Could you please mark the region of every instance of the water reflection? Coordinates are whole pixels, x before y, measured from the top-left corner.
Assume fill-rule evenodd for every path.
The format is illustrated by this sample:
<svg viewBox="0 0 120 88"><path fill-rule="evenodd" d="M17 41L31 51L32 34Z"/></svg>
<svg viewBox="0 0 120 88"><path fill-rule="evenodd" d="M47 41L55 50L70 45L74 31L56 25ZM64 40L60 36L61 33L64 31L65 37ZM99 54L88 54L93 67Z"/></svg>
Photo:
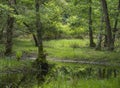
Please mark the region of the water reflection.
<svg viewBox="0 0 120 88"><path fill-rule="evenodd" d="M91 66L93 67L88 66L83 67L79 66L75 67L65 66L57 67L53 66L51 70L50 69L49 74L45 74L45 71L37 70L41 68L41 67L36 69L32 68L33 69L27 69L22 72L21 70L21 72L19 71L18 73L14 71L13 72L7 71L6 73L4 72L0 74L0 88L34 88L35 85L39 86L43 86L42 85L45 81L45 79L44 79L46 75L49 75L49 77L54 78L54 79L58 77L59 74L62 74L63 76L68 75L66 76L71 77L73 76L79 78L93 78L102 79L107 78L107 79L119 76L120 75L119 68L115 68L114 66L114 68L110 67L109 68L105 67L95 67ZM69 81L69 78L68 79Z"/></svg>

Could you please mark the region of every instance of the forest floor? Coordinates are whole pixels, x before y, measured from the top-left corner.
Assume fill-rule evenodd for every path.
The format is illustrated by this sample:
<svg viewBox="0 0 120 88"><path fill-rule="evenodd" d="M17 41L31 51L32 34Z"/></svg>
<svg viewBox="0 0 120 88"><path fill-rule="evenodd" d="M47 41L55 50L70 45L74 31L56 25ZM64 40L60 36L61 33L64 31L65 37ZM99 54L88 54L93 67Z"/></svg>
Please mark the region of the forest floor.
<svg viewBox="0 0 120 88"><path fill-rule="evenodd" d="M110 69L110 70L120 72L119 70L120 64L120 49L119 45L116 45L117 48L112 52L108 51L105 51L103 48L101 51L97 51L93 48L90 48L89 45L89 40L87 39L82 40L76 39L63 39L59 40L56 40L44 41L44 51L46 55L46 57L50 64L55 65L55 67L51 70L53 71L52 75L52 79L51 77L48 77L48 78L44 84L44 88L51 88L60 86L58 87L62 88L119 88L120 84L119 85L120 80L118 72L117 74L118 78L114 78L114 73L113 71L110 79L105 79L99 80L98 73L98 71L99 69L104 70L105 68L106 72ZM18 73L23 73L28 71L29 72L31 76L31 72L32 62L36 59L37 55L37 47L35 47L34 42L33 40L27 39L15 39L14 42L13 50L14 54L12 57L4 57L2 53L1 53L0 58L0 73L2 76L5 72L6 75L11 74ZM92 68L92 72L94 74L89 77L89 68ZM4 51L3 45L1 43L0 45L0 52L2 52ZM21 60L18 61L16 58L17 56L21 56ZM82 73L86 74L85 76L83 75L82 74ZM16 74L19 78L20 78L18 74ZM95 85L90 85L90 84L94 84ZM28 69L30 69L30 73L29 71ZM14 78L16 79L16 75ZM30 79L29 75L28 78L29 79ZM13 74L12 76L10 75L12 78ZM6 78L8 78L7 75ZM3 77L2 77L3 79L5 78ZM77 76L79 75L80 77ZM38 87L33 87L36 88Z"/></svg>
<svg viewBox="0 0 120 88"><path fill-rule="evenodd" d="M87 61L86 60L92 61L109 62L120 62L120 47L119 43L116 43L115 50L111 52L112 51L107 51L104 49L103 49L100 51L95 50L95 48L90 48L89 45L89 40L87 39L82 40L78 39L59 39L61 40L56 40L44 41L44 51L48 58L54 58L66 60L83 60ZM21 40L23 39L17 39L19 40L15 40L14 48L14 52L15 52L21 51L23 54L23 56L31 57L33 56L34 58L37 54L37 47L34 46L34 42L32 40L28 39L24 40L26 39Z"/></svg>
<svg viewBox="0 0 120 88"><path fill-rule="evenodd" d="M104 49L100 51L96 51L94 48L90 48L89 45L89 40L87 39L82 40L78 39L59 39L61 40L56 40L44 41L44 51L46 55L48 60L50 61L59 62L66 62L86 64L106 65L108 66L112 65L116 65L119 66L120 60L120 49L119 45L116 44L116 48L117 47L113 52L107 51L104 50ZM17 58L15 57L20 55L18 54L21 54L21 58L24 59L35 59L37 56L37 47L35 47L34 42L33 40L28 39L24 39L20 38L22 39L15 39L14 42L13 52L15 53L13 57L13 58ZM0 50L1 52L4 51L3 45L1 43L0 45ZM1 62L6 62L2 60ZM1 56L0 54L1 58L2 58L2 53ZM17 64L17 61L16 62Z"/></svg>
<svg viewBox="0 0 120 88"><path fill-rule="evenodd" d="M120 42L118 41L114 44L116 44L115 49L115 50L111 52L112 51L106 51L103 47L103 49L99 51L95 50L95 48L90 48L89 45L89 40L87 39L62 39L58 40L54 40L44 41L43 45L44 47L44 52L48 58L53 58L66 60L69 59L67 60L72 60L89 61L93 61L97 62L95 61L102 62L115 62L119 63L120 61ZM35 47L34 42L33 40L27 39L15 39L14 41L13 52L15 56L20 53L22 54L21 57L24 58L36 58L37 54L37 47ZM4 45L0 44L0 52L3 52L4 50L3 46ZM1 54L0 56L2 56Z"/></svg>

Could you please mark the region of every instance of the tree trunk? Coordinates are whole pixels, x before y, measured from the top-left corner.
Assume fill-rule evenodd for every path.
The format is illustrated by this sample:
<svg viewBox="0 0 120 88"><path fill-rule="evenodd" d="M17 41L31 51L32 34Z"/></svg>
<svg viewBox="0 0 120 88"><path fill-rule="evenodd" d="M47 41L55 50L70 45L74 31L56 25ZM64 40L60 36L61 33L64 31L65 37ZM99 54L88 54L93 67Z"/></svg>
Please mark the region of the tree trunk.
<svg viewBox="0 0 120 88"><path fill-rule="evenodd" d="M118 7L118 13L116 14L115 25L114 23L113 35L113 44L114 46L115 39L115 35L117 31L117 27L119 19L118 21L118 19L120 12L120 0L119 0Z"/></svg>
<svg viewBox="0 0 120 88"><path fill-rule="evenodd" d="M8 16L7 24L6 35L6 42L5 51L5 55L8 56L12 54L12 47L13 45L12 40L13 30L14 18L10 16Z"/></svg>
<svg viewBox="0 0 120 88"><path fill-rule="evenodd" d="M44 60L46 59L42 56L44 56L43 47L42 34L42 24L40 20L39 8L40 6L40 0L35 0L36 14L36 24L37 32L38 46L38 55L37 59Z"/></svg>
<svg viewBox="0 0 120 88"><path fill-rule="evenodd" d="M39 10L41 2L39 1L41 0L35 0L36 15L36 25L37 33L38 47L38 54L35 64L36 68L38 71L37 75L38 81L38 85L42 82L44 81L44 75L45 77L48 72L48 67L49 67L47 62L46 59L46 55L44 53L43 48L42 33L42 24L40 18Z"/></svg>
<svg viewBox="0 0 120 88"><path fill-rule="evenodd" d="M33 32L32 34L34 41L36 47L38 47L38 41L36 36Z"/></svg>
<svg viewBox="0 0 120 88"><path fill-rule="evenodd" d="M112 41L112 34L110 22L108 11L107 3L106 0L101 0L103 11L105 18L106 26L107 40L107 49L111 51L112 49L113 51L114 47Z"/></svg>
<svg viewBox="0 0 120 88"><path fill-rule="evenodd" d="M12 54L12 49L13 43L12 42L13 32L14 20L15 20L14 17L12 17L9 13L8 15L7 22L6 35L6 42L5 51L5 55L8 56ZM11 8L15 5L16 1L14 0L8 0L8 4Z"/></svg>
<svg viewBox="0 0 120 88"><path fill-rule="evenodd" d="M92 6L92 0L89 0L89 5L90 3L89 10L89 33L90 43L90 47L95 47L95 44L93 40L93 36L92 23L92 9L91 4Z"/></svg>

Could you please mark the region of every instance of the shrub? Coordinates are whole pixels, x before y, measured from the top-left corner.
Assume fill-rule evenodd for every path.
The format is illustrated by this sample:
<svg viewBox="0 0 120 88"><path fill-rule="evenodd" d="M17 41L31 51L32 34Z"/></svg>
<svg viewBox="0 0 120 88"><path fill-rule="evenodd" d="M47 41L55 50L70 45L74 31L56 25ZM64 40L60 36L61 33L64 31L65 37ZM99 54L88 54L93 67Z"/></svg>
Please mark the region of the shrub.
<svg viewBox="0 0 120 88"><path fill-rule="evenodd" d="M21 59L22 55L22 51L17 51L16 54L16 59L19 61Z"/></svg>

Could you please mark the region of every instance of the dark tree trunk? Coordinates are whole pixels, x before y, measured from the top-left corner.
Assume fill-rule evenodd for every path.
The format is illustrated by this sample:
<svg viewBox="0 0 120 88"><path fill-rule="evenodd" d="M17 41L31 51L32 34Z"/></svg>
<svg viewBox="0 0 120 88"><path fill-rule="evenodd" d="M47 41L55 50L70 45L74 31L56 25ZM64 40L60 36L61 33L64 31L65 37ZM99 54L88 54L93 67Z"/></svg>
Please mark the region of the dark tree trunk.
<svg viewBox="0 0 120 88"><path fill-rule="evenodd" d="M106 0L101 0L102 5L103 9L103 11L105 18L106 26L107 40L107 46L108 50L113 50L114 48L112 41L112 34L110 22L108 11L108 9Z"/></svg>
<svg viewBox="0 0 120 88"><path fill-rule="evenodd" d="M38 55L36 60L35 65L38 71L37 75L38 81L38 85L42 82L44 81L44 75L45 77L48 72L48 67L49 67L47 62L46 59L46 55L44 53L43 48L42 33L42 24L40 18L39 10L41 2L40 0L35 0L36 15L36 25L37 33L38 47Z"/></svg>
<svg viewBox="0 0 120 88"><path fill-rule="evenodd" d="M10 16L8 16L7 24L6 35L6 40L5 53L6 57L7 56L12 54L12 49L13 43L12 42L13 30L14 18Z"/></svg>
<svg viewBox="0 0 120 88"><path fill-rule="evenodd" d="M115 35L117 31L118 19L120 12L120 0L119 0L118 7L118 13L116 14L115 25L114 23L113 35L113 44L114 46L115 39Z"/></svg>
<svg viewBox="0 0 120 88"><path fill-rule="evenodd" d="M46 59L42 56L44 56L43 47L42 34L42 24L40 20L39 7L40 9L40 0L35 0L36 14L36 24L37 32L38 46L38 55L37 59L45 60Z"/></svg>
<svg viewBox="0 0 120 88"><path fill-rule="evenodd" d="M13 17L9 14L7 19L7 23L6 34L6 42L5 51L5 55L8 56L12 54L12 50L13 42L12 44L13 40L12 42L13 32L14 20L15 20L14 17ZM14 0L8 0L8 4L11 8L15 5L16 1Z"/></svg>
<svg viewBox="0 0 120 88"><path fill-rule="evenodd" d="M93 40L93 36L92 23L92 9L91 4L92 6L92 0L89 0L89 5L90 3L89 10L89 33L90 43L90 47L95 47L95 44Z"/></svg>
<svg viewBox="0 0 120 88"><path fill-rule="evenodd" d="M8 16L7 24L6 35L6 42L5 53L6 57L7 55L11 55L12 53L12 47L13 45L12 40L13 30L14 18L10 16Z"/></svg>
<svg viewBox="0 0 120 88"><path fill-rule="evenodd" d="M34 41L36 47L38 47L38 41L36 36L33 32L32 34Z"/></svg>

